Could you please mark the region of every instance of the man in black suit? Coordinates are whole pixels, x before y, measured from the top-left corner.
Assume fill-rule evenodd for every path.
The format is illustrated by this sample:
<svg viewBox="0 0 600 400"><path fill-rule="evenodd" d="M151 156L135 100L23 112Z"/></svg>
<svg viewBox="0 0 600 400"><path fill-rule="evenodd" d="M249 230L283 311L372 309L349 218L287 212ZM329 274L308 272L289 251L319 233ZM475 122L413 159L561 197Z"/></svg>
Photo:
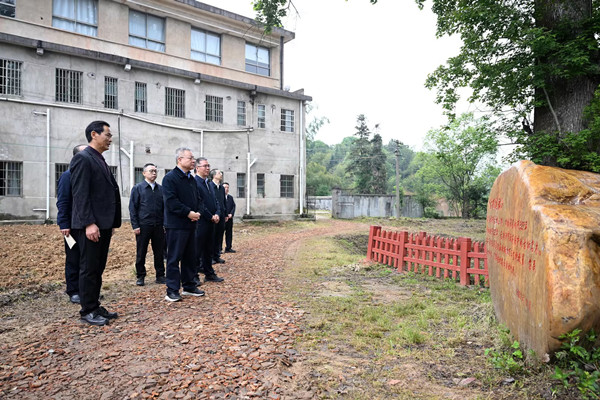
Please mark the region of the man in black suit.
<svg viewBox="0 0 600 400"><path fill-rule="evenodd" d="M144 287L146 272L145 263L149 242L152 246L156 276L156 283L165 284L164 249L164 211L162 186L156 182L157 168L154 163L147 163L143 168L144 180L133 187L131 193L129 205L130 219L133 230L136 237L136 285Z"/></svg>
<svg viewBox="0 0 600 400"><path fill-rule="evenodd" d="M221 257L223 237L225 229L226 205L226 196L224 188L221 184L223 177L223 172L217 169L210 170L210 179L209 186L214 190L219 208L219 222L215 224L213 249L212 254L212 260L213 264L226 262Z"/></svg>
<svg viewBox="0 0 600 400"><path fill-rule="evenodd" d="M236 207L235 202L233 198L229 193L229 185L226 181L223 185L225 192L226 196L225 231L225 243L226 241L225 253L235 253L236 251L232 249L232 241L233 223L233 219L235 212Z"/></svg>
<svg viewBox="0 0 600 400"><path fill-rule="evenodd" d="M209 184L209 178L210 166L206 158L201 157L196 160L196 181L199 194L203 204L201 215L196 232L197 248L197 273L202 272L205 276L206 281L218 282L222 282L224 279L217 276L212 266L212 256L214 241L214 231L215 225L219 223L219 216L220 210L214 191ZM199 278L197 277L197 281L199 284Z"/></svg>
<svg viewBox="0 0 600 400"><path fill-rule="evenodd" d="M117 313L110 312L100 305L99 299L103 272L105 268L113 229L121 226L121 205L119 188L102 154L111 147L112 137L109 124L103 121L94 121L87 126L85 133L89 146L74 156L70 164L71 178L71 191L73 196L71 226L71 234L79 246L80 255L79 291L81 307L81 320L92 325L107 325L110 319L117 318Z"/></svg>
<svg viewBox="0 0 600 400"><path fill-rule="evenodd" d="M195 234L197 223L203 212L195 180L190 172L194 167L194 158L190 149L183 147L176 150L176 160L177 166L163 178L164 221L167 241L166 293L165 300L173 302L181 301L183 297L179 296L179 288L183 287L182 295L197 296L203 296L205 292L197 288L194 281L194 276L196 272L196 239Z"/></svg>
<svg viewBox="0 0 600 400"><path fill-rule="evenodd" d="M79 278L80 256L78 243L75 243L71 248L67 243L66 238L70 236L71 226L72 195L71 190L71 178L70 169L62 173L58 181L57 192L57 223L65 239L65 270L66 292L69 298L72 303L80 304L79 289ZM78 145L73 148L73 156L87 147L87 145Z"/></svg>

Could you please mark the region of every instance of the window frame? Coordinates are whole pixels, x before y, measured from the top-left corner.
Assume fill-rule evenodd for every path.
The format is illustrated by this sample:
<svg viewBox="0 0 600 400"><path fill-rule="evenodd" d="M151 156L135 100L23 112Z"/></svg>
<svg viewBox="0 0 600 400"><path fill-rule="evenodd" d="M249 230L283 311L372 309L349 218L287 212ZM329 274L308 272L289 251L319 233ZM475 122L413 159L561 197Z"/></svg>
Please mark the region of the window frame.
<svg viewBox="0 0 600 400"><path fill-rule="evenodd" d="M5 95L22 96L22 78L21 80L23 62L15 60L1 58L0 61L0 94ZM8 66L12 63L12 67Z"/></svg>
<svg viewBox="0 0 600 400"><path fill-rule="evenodd" d="M145 179L143 175L143 167L134 167L134 182L132 186L137 184L141 182Z"/></svg>
<svg viewBox="0 0 600 400"><path fill-rule="evenodd" d="M0 0L0 16L2 16L10 18L15 18L16 16L16 0ZM12 9L12 13L2 13L2 11L6 10L10 10L8 9Z"/></svg>
<svg viewBox="0 0 600 400"><path fill-rule="evenodd" d="M237 103L237 125L240 126L246 126L247 124L247 110L246 101L242 100L238 100Z"/></svg>
<svg viewBox="0 0 600 400"><path fill-rule="evenodd" d="M23 197L23 162L18 161L14 161L2 160L0 163L0 197ZM8 184L10 182L15 180L17 181L17 186ZM9 177L10 172L16 173L18 175L15 177ZM8 193L12 189L17 191L19 193ZM13 167L13 169L9 169L9 167Z"/></svg>
<svg viewBox="0 0 600 400"><path fill-rule="evenodd" d="M190 48L190 58L193 60L208 63L215 65L221 65L222 58L221 53L221 35L194 27L192 27L190 37L191 41ZM194 32L203 35L203 39L204 51L201 49L196 49L193 47L194 39L193 41ZM209 52L208 47L208 37L215 38L218 40L218 54L214 54ZM216 62L211 61L211 59L216 59Z"/></svg>
<svg viewBox="0 0 600 400"><path fill-rule="evenodd" d="M205 99L205 120L219 123L223 123L223 97L220 97L206 94Z"/></svg>
<svg viewBox="0 0 600 400"><path fill-rule="evenodd" d="M105 76L104 85L104 108L111 109L118 109L118 78L111 77L109 76ZM109 88L111 89L109 92Z"/></svg>
<svg viewBox="0 0 600 400"><path fill-rule="evenodd" d="M246 196L246 173L237 173L236 178L237 194L237 198L245 198Z"/></svg>
<svg viewBox="0 0 600 400"><path fill-rule="evenodd" d="M58 184L59 180L63 173L67 171L69 168L70 163L55 163L55 197L58 197Z"/></svg>
<svg viewBox="0 0 600 400"><path fill-rule="evenodd" d="M151 14L132 9L129 9L128 24L128 31L129 45L150 50L162 52L166 52L166 18L161 17ZM162 33L163 41L148 38L148 28L149 20L148 16L156 19L162 21ZM139 36L141 35L131 33L132 15L136 14L144 17L145 26L144 27L145 31L144 36ZM143 40L145 45L138 44L135 43L136 40ZM158 48L149 47L149 43L152 44L157 45Z"/></svg>
<svg viewBox="0 0 600 400"><path fill-rule="evenodd" d="M185 89L180 89L168 87L165 87L165 115L178 118L185 118ZM176 100L182 100L179 102Z"/></svg>
<svg viewBox="0 0 600 400"><path fill-rule="evenodd" d="M281 123L280 130L283 132L288 132L292 133L296 130L294 130L295 126L295 115L294 110L281 108Z"/></svg>
<svg viewBox="0 0 600 400"><path fill-rule="evenodd" d="M98 0L92 0L95 5L94 9L95 13L95 21L92 23L78 19L79 11L80 0L62 0L73 5L73 16L72 18L67 15L62 15L56 14L58 1L57 0L53 0L52 11L52 26L55 28L64 30L88 36L98 37ZM73 28L64 25L64 23L73 24ZM63 26L59 26L59 22L63 22ZM81 27L86 29L89 31L84 31Z"/></svg>
<svg viewBox="0 0 600 400"><path fill-rule="evenodd" d="M270 49L265 47L246 42L245 49L245 71L251 73L263 76L271 76L271 54ZM261 57L260 56L261 51L265 52L266 50L268 60L266 64L260 62ZM249 54L253 55L253 58L248 58Z"/></svg>
<svg viewBox="0 0 600 400"><path fill-rule="evenodd" d="M64 103L79 104L83 104L83 72L68 69L56 68L55 71L55 101ZM63 90L59 95L59 84ZM63 73L66 75L59 77L59 73ZM73 84L75 82L77 83L75 88ZM65 86L64 81L67 81Z"/></svg>
<svg viewBox="0 0 600 400"><path fill-rule="evenodd" d="M265 174L263 173L257 173L256 178L256 193L257 197L265 198Z"/></svg>
<svg viewBox="0 0 600 400"><path fill-rule="evenodd" d="M266 128L266 105L264 104L258 104L257 107L257 128L264 129Z"/></svg>
<svg viewBox="0 0 600 400"><path fill-rule="evenodd" d="M287 175L281 174L280 177L280 197L283 198L294 198L294 175ZM287 178L291 178L291 183L290 180L290 179Z"/></svg>
<svg viewBox="0 0 600 400"><path fill-rule="evenodd" d="M135 81L134 92L134 112L147 113L147 83Z"/></svg>

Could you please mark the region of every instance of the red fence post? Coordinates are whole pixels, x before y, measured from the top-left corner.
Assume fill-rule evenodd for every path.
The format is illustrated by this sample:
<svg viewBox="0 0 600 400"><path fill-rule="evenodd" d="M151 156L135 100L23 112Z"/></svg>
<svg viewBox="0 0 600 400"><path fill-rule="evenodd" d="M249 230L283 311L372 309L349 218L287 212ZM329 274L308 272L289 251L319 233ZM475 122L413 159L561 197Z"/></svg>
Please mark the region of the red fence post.
<svg viewBox="0 0 600 400"><path fill-rule="evenodd" d="M407 231L401 231L398 240L398 251L397 270L403 271L404 269L404 259L406 255L406 249L405 245L408 239L407 237L408 233Z"/></svg>
<svg viewBox="0 0 600 400"><path fill-rule="evenodd" d="M467 269L470 265L470 260L467 253L471 250L471 238L461 237L460 240L460 284L466 287L469 283L469 278L467 273Z"/></svg>
<svg viewBox="0 0 600 400"><path fill-rule="evenodd" d="M373 248L376 236L378 236L379 232L380 232L381 228L380 226L371 226L370 228L368 245L367 256L367 260L372 260L373 258Z"/></svg>

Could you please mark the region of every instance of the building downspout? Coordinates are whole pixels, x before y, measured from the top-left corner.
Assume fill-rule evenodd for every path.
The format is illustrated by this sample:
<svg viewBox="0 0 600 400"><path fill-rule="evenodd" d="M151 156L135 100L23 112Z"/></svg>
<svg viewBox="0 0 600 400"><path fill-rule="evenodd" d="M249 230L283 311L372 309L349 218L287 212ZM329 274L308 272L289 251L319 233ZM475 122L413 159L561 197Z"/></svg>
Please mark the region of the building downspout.
<svg viewBox="0 0 600 400"><path fill-rule="evenodd" d="M304 148L304 114L303 101L299 101L299 113L300 119L299 124L300 128L299 141L299 178L299 213L300 215L304 214L304 169L304 157L305 153Z"/></svg>
<svg viewBox="0 0 600 400"><path fill-rule="evenodd" d="M251 193L250 182L251 182L250 175L251 168L258 159L251 160L250 143L250 133L251 129L247 129L247 144L248 148L247 155L247 162L246 185L246 215L251 215L250 208L250 191Z"/></svg>
<svg viewBox="0 0 600 400"><path fill-rule="evenodd" d="M130 140L130 148L129 152L123 148L120 148L120 150L129 160L129 176L130 182L129 192L133 188L134 182L134 142Z"/></svg>
<svg viewBox="0 0 600 400"><path fill-rule="evenodd" d="M284 90L284 37L280 35L280 86L280 90Z"/></svg>
<svg viewBox="0 0 600 400"><path fill-rule="evenodd" d="M47 142L46 155L47 159L46 164L46 173L47 177L46 188L46 221L50 220L50 110L48 107L46 110L46 136Z"/></svg>

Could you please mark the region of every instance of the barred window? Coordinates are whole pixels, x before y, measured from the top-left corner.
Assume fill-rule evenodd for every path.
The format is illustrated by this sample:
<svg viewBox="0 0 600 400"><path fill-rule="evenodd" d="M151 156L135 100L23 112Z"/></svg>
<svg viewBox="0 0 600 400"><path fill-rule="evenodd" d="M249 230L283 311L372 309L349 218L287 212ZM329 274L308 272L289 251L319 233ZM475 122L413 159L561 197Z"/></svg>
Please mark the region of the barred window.
<svg viewBox="0 0 600 400"><path fill-rule="evenodd" d="M211 121L223 123L223 98L221 97L206 95L206 101L205 99L206 109L206 120Z"/></svg>
<svg viewBox="0 0 600 400"><path fill-rule="evenodd" d="M294 175L281 175L280 178L280 197L287 198L293 198L294 196Z"/></svg>
<svg viewBox="0 0 600 400"><path fill-rule="evenodd" d="M191 33L191 59L219 65L221 64L220 39L219 35L207 32L192 28Z"/></svg>
<svg viewBox="0 0 600 400"><path fill-rule="evenodd" d="M136 82L135 81L134 106L135 112L147 113L147 87L146 83Z"/></svg>
<svg viewBox="0 0 600 400"><path fill-rule="evenodd" d="M294 112L293 110L281 109L281 131L288 132L294 132Z"/></svg>
<svg viewBox="0 0 600 400"><path fill-rule="evenodd" d="M143 171L143 167L135 167L134 170L134 184L137 184L143 181L144 180Z"/></svg>
<svg viewBox="0 0 600 400"><path fill-rule="evenodd" d="M105 108L114 109L118 109L118 82L117 78L105 77L105 83L104 106Z"/></svg>
<svg viewBox="0 0 600 400"><path fill-rule="evenodd" d="M52 25L57 28L66 30L90 36L97 36L98 16L98 0L53 0L53 16Z"/></svg>
<svg viewBox="0 0 600 400"><path fill-rule="evenodd" d="M185 118L185 92L184 90L166 87L165 115L170 116L181 118Z"/></svg>
<svg viewBox="0 0 600 400"><path fill-rule="evenodd" d="M261 197L264 198L265 196L265 174L263 173L258 173L257 176L257 185L256 183L257 191L257 197Z"/></svg>
<svg viewBox="0 0 600 400"><path fill-rule="evenodd" d="M22 162L4 161L0 161L0 196L22 196L23 180L23 166Z"/></svg>
<svg viewBox="0 0 600 400"><path fill-rule="evenodd" d="M163 52L165 51L165 19L133 10L130 10L129 15L129 44L135 46Z"/></svg>
<svg viewBox="0 0 600 400"><path fill-rule="evenodd" d="M245 52L245 70L248 72L254 73L266 76L270 75L270 53L268 48L266 48L246 43Z"/></svg>
<svg viewBox="0 0 600 400"><path fill-rule="evenodd" d="M60 102L75 103L82 104L82 72L56 68L56 101Z"/></svg>
<svg viewBox="0 0 600 400"><path fill-rule="evenodd" d="M246 102L244 101L238 101L237 104L237 125L242 126L246 126Z"/></svg>
<svg viewBox="0 0 600 400"><path fill-rule="evenodd" d="M21 76L22 62L4 59L0 59L0 94L13 95L21 96Z"/></svg>
<svg viewBox="0 0 600 400"><path fill-rule="evenodd" d="M118 182L118 167L116 166L109 166L109 169L115 180L116 181Z"/></svg>
<svg viewBox="0 0 600 400"><path fill-rule="evenodd" d="M246 174L244 173L237 173L237 197L240 198L245 198L246 194Z"/></svg>
<svg viewBox="0 0 600 400"><path fill-rule="evenodd" d="M257 111L258 120L257 122L258 128L265 128L266 126L266 106L263 104L259 104L258 107L258 113Z"/></svg>
<svg viewBox="0 0 600 400"><path fill-rule="evenodd" d="M15 18L15 0L0 0L0 16Z"/></svg>
<svg viewBox="0 0 600 400"><path fill-rule="evenodd" d="M69 164L67 163L56 163L55 166L55 197L59 196L58 195L58 183L59 179L63 173L69 169Z"/></svg>

